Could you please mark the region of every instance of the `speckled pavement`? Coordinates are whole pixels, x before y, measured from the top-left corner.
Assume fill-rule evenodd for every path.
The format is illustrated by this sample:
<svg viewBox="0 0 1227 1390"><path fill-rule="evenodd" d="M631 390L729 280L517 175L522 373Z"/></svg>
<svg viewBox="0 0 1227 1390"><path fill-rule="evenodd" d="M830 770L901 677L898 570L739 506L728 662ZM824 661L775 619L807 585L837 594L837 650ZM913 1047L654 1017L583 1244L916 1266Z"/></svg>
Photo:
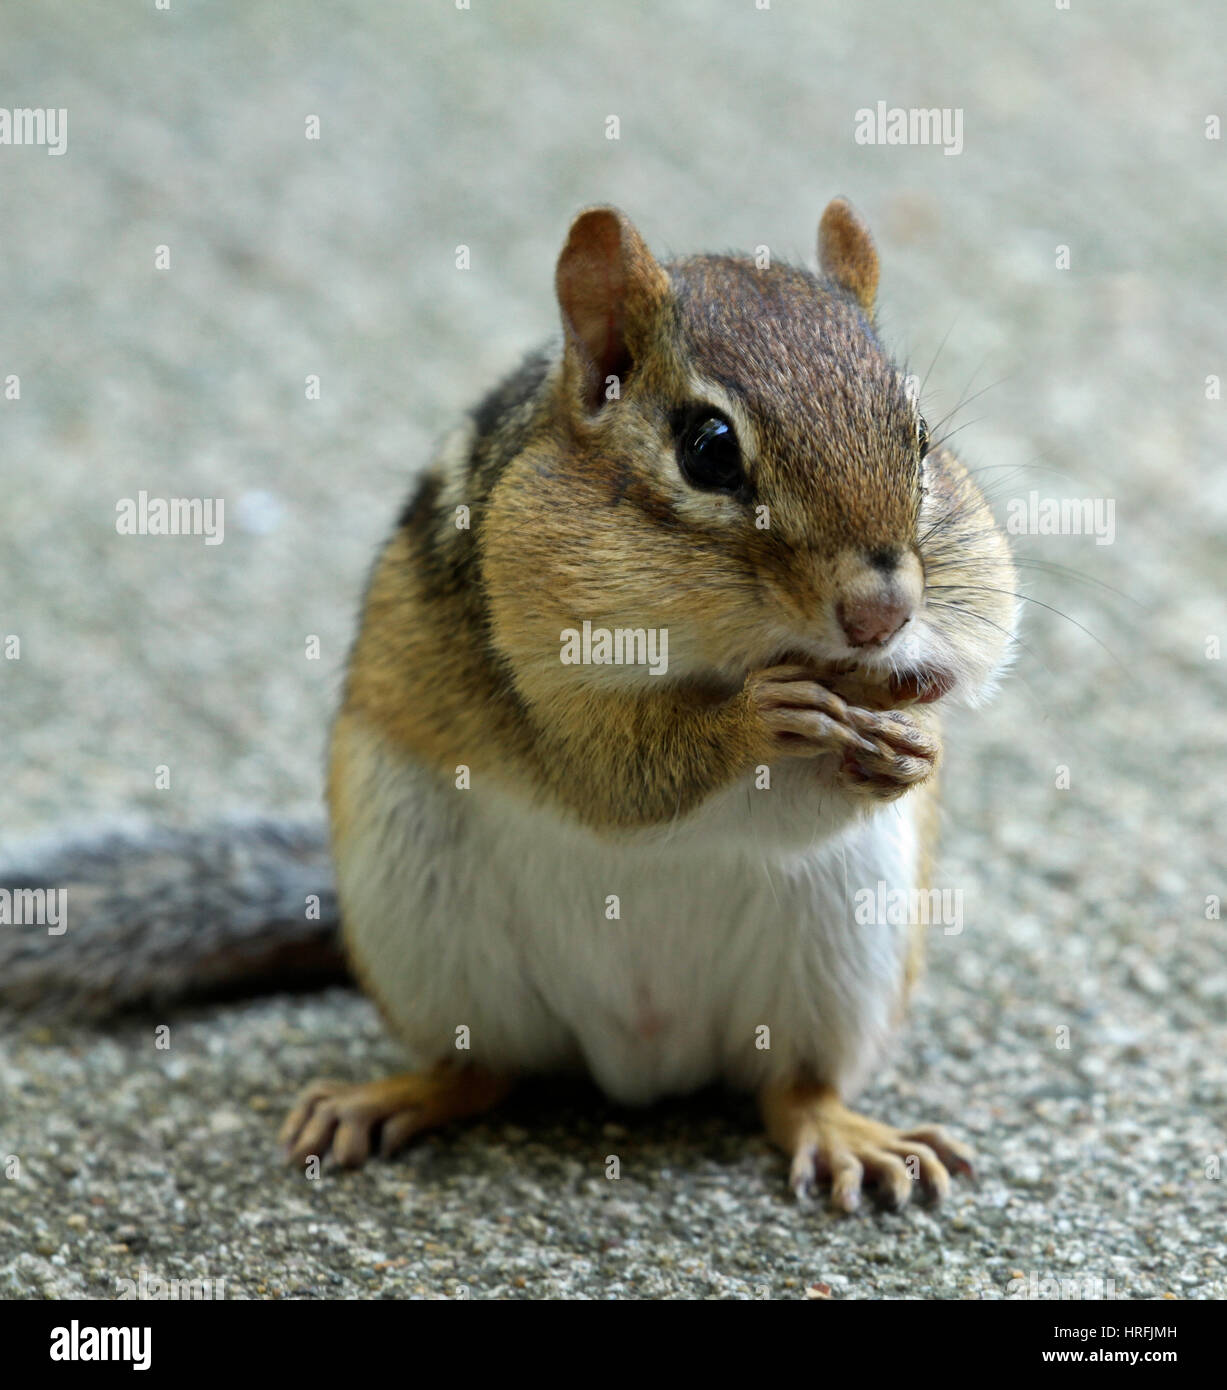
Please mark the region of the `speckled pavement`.
<svg viewBox="0 0 1227 1390"><path fill-rule="evenodd" d="M946 1207L843 1218L794 1202L748 1102L716 1094L628 1113L581 1089L537 1088L485 1122L429 1138L400 1159L311 1184L279 1164L273 1136L295 1089L317 1073L367 1079L398 1064L369 1003L345 990L173 1013L168 1051L156 1049L152 1023L0 1022L0 1298L113 1296L122 1278L212 1279L232 1298L1000 1298L1057 1278L1120 1297L1222 1299L1227 1245L1227 954L1213 902L1227 887L1223 832L1224 618L1227 408L1206 380L1227 374L1221 317L1226 155L1205 124L1223 109L1227 14L1214 5L798 4L439 5L234 3L112 6L9 0L2 23L0 106L68 109L67 151L0 144L0 700L0 843L141 816L184 827L225 813L318 811L324 735L367 566L433 440L521 351L553 330L552 265L574 209L592 200L620 203L660 253L758 247L810 263L818 213L834 193L851 196L878 235L883 335L928 379L925 413L935 421L965 398L957 441L1004 516L1028 496L1112 500L1114 536L1020 535L1029 612L1014 674L993 706L952 720L940 880L964 891L963 932L931 935L928 975L898 1047L860 1102L874 1116L946 1122L980 1153L979 1181L958 1181ZM227 498L225 542L117 535L115 502L140 492ZM961 109L963 149L856 144L855 112L877 105Z"/></svg>

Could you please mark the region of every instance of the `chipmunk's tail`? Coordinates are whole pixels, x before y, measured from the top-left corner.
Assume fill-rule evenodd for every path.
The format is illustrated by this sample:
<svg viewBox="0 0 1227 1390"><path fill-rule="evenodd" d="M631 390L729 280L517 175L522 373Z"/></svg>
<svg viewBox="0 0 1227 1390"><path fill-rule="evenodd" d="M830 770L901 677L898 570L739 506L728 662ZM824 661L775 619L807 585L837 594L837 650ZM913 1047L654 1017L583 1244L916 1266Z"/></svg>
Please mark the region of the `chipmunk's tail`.
<svg viewBox="0 0 1227 1390"><path fill-rule="evenodd" d="M163 1007L171 1002L319 987L348 979L339 939L335 890L323 826L255 820L220 823L195 832L158 829L119 830L71 840L39 841L0 855L0 1005L27 1011L96 1018L126 1010Z"/></svg>

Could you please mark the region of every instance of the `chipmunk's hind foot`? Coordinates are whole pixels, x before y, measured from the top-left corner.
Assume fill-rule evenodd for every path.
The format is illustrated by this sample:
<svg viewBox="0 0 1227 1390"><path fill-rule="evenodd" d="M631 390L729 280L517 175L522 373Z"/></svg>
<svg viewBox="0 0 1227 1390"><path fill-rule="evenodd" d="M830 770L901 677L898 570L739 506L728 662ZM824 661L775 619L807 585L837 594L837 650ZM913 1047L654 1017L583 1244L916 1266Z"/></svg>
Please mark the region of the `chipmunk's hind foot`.
<svg viewBox="0 0 1227 1390"><path fill-rule="evenodd" d="M356 1084L319 1080L307 1087L281 1129L280 1140L289 1161L300 1165L313 1155L344 1167L359 1167L376 1150L383 1158L391 1155L416 1135L483 1112L497 1104L511 1089L512 1081L476 1069L443 1065L426 1072L405 1074L370 1083Z"/></svg>
<svg viewBox="0 0 1227 1390"><path fill-rule="evenodd" d="M850 1111L830 1088L807 1086L770 1088L762 1097L762 1108L770 1139L790 1157L790 1183L798 1197L809 1196L820 1182L830 1183L832 1204L841 1211L854 1211L860 1204L864 1184L871 1181L884 1204L899 1209L909 1201L918 1182L936 1202L948 1195L951 1172L972 1174L971 1150L948 1136L940 1126L924 1126L902 1131Z"/></svg>

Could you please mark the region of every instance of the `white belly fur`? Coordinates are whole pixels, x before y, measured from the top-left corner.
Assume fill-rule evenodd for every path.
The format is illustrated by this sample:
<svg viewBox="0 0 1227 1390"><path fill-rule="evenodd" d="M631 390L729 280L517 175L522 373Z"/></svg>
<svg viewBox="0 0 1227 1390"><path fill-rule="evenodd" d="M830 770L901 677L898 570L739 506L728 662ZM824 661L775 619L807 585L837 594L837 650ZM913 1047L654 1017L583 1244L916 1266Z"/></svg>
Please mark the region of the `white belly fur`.
<svg viewBox="0 0 1227 1390"><path fill-rule="evenodd" d="M772 769L772 790L755 790L751 779L717 798L682 825L626 843L611 843L489 787L458 790L388 750L373 733L348 729L349 823L335 843L340 899L347 940L369 988L422 1064L457 1056L497 1070L534 1073L585 1068L611 1097L640 1104L722 1079L747 1089L808 1074L850 1095L879 1056L897 1015L909 928L858 924L852 914L857 889L914 886L918 853L915 801L909 796L862 819L816 771L817 763L797 760ZM457 1029L468 1028L469 1052L457 1052ZM619 918L606 915L610 895L618 899Z"/></svg>

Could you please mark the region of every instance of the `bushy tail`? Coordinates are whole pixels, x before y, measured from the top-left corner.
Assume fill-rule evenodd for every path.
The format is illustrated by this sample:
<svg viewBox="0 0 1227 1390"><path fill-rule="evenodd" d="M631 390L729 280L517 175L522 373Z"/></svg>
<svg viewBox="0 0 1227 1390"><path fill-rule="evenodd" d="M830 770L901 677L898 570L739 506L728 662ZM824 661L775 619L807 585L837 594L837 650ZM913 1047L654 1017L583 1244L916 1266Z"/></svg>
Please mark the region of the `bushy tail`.
<svg viewBox="0 0 1227 1390"><path fill-rule="evenodd" d="M89 838L40 843L4 854L0 866L0 1005L27 1011L96 1018L126 1010L161 1007L176 1001L318 987L348 978L340 945L333 879L323 826L255 820L217 824L195 832L152 829L111 831Z"/></svg>

